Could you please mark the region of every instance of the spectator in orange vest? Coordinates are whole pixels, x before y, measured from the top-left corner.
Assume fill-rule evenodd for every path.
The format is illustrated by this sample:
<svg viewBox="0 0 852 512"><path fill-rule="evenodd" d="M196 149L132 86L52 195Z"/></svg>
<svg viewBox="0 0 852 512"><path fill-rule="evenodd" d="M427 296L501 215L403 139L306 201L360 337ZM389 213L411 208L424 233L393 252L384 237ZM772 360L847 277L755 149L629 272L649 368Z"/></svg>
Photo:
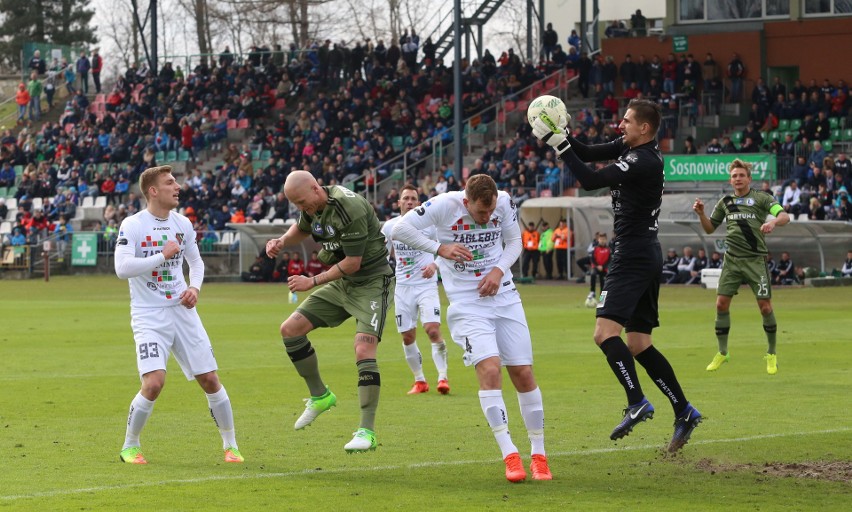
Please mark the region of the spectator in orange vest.
<svg viewBox="0 0 852 512"><path fill-rule="evenodd" d="M527 227L522 234L522 240L524 252L522 258L522 277L536 277L540 255L539 250L540 234L537 230L533 222L529 222ZM531 264L531 273L530 271Z"/></svg>
<svg viewBox="0 0 852 512"><path fill-rule="evenodd" d="M20 83L18 87L18 91L16 93L16 102L18 106L18 121L23 123L27 110L27 108L30 102L30 95L24 83Z"/></svg>
<svg viewBox="0 0 852 512"><path fill-rule="evenodd" d="M554 231L552 237L556 256L556 260L558 272L558 279L562 280L567 278L568 255L568 251L571 245L572 234L565 219L561 219L557 227Z"/></svg>

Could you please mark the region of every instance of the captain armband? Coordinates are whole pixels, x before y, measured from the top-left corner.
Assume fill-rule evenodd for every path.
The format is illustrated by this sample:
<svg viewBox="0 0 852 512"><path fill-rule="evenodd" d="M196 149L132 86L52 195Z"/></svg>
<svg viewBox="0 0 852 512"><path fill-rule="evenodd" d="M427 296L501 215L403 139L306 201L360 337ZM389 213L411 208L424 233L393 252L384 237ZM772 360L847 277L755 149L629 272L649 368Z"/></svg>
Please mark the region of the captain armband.
<svg viewBox="0 0 852 512"><path fill-rule="evenodd" d="M779 213L784 211L784 209L780 204L776 204L770 208L769 213L777 217Z"/></svg>

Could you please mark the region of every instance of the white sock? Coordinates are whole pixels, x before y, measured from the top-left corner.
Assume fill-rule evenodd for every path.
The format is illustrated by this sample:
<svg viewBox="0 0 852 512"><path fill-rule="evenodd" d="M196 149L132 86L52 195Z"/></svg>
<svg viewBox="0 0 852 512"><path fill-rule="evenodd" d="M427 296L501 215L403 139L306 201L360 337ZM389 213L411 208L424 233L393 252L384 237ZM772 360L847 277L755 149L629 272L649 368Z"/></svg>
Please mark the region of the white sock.
<svg viewBox="0 0 852 512"><path fill-rule="evenodd" d="M519 451L512 441L508 428L508 418L501 390L479 390L479 396L481 407L502 453L502 458Z"/></svg>
<svg viewBox="0 0 852 512"><path fill-rule="evenodd" d="M122 449L135 446L140 446L140 434L152 412L155 402L147 399L139 391L130 404L124 445Z"/></svg>
<svg viewBox="0 0 852 512"><path fill-rule="evenodd" d="M542 398L540 388L537 388L529 392L524 393L520 392L517 393L520 409L528 434L531 444L531 454L536 454L545 455L544 444L544 418Z"/></svg>
<svg viewBox="0 0 852 512"><path fill-rule="evenodd" d="M407 363L414 375L415 381L425 381L425 377L423 373L422 364L422 356L415 340L415 342L410 345L403 345L405 356Z"/></svg>
<svg viewBox="0 0 852 512"><path fill-rule="evenodd" d="M443 340L438 343L432 343L432 357L437 370L438 370L438 380L447 380L447 370L448 366L447 361L447 351L445 342Z"/></svg>
<svg viewBox="0 0 852 512"><path fill-rule="evenodd" d="M223 386L219 391L213 394L206 394L211 415L219 430L223 440L223 449L232 448L238 448L235 438L235 432L233 412L228 394Z"/></svg>

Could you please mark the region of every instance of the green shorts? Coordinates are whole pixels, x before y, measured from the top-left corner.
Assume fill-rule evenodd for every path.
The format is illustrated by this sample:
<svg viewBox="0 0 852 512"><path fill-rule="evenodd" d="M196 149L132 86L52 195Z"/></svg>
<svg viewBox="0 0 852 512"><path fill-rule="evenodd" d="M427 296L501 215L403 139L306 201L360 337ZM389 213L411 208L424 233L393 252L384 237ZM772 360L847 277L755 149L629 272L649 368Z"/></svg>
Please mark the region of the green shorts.
<svg viewBox="0 0 852 512"><path fill-rule="evenodd" d="M367 278L349 279L339 279L326 284L315 290L296 310L307 318L314 327L336 327L352 316L356 318L356 332L376 336L380 341L393 293L395 279L393 271L388 266L388 272Z"/></svg>
<svg viewBox="0 0 852 512"><path fill-rule="evenodd" d="M756 298L766 300L771 299L771 283L764 257L760 256L743 258L734 257L726 254L724 260L717 290L717 295L730 296L736 295L740 286L744 283L750 286Z"/></svg>

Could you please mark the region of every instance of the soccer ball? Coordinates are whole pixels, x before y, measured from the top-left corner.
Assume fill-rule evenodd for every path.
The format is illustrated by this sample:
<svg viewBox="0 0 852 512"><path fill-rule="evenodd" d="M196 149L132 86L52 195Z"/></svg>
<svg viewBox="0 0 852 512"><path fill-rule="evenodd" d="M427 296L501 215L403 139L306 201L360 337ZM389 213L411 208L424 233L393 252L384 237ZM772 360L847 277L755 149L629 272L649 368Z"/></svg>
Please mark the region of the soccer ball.
<svg viewBox="0 0 852 512"><path fill-rule="evenodd" d="M547 95L543 95L532 100L527 110L527 116L528 122L532 125L539 116L543 113L560 128L565 128L571 120L571 116L568 113L564 102L555 96Z"/></svg>
<svg viewBox="0 0 852 512"><path fill-rule="evenodd" d="M588 297L585 301L585 306L588 308L595 308L598 304L598 303L595 297Z"/></svg>

